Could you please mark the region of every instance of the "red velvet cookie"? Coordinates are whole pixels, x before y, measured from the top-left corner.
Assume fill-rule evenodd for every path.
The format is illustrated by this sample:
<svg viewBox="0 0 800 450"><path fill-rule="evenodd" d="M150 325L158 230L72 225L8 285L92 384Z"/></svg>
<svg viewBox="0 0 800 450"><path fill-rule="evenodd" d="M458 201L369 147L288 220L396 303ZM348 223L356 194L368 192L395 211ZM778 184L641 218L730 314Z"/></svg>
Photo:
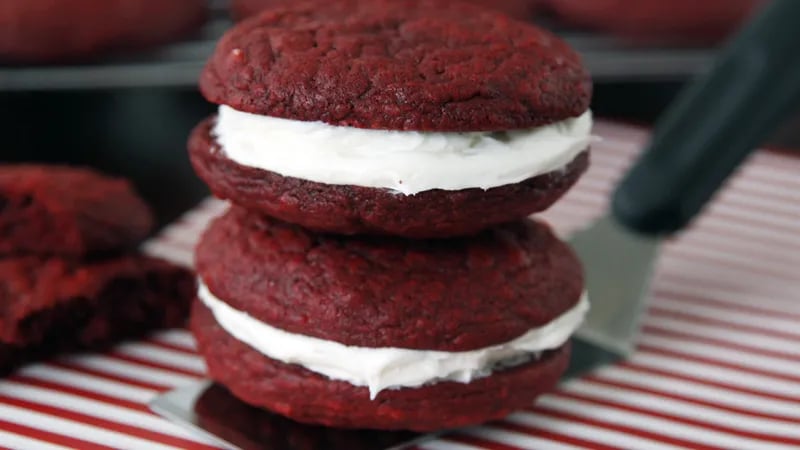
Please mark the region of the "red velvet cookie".
<svg viewBox="0 0 800 450"><path fill-rule="evenodd" d="M242 165L228 158L212 135L213 119L207 119L194 130L189 140L189 154L195 171L217 197L228 199L237 204L316 231L344 234L385 234L416 238L445 237L473 234L488 227L524 217L532 213L546 209L565 194L588 168L589 160L588 150L579 155L563 169L530 178L518 183L505 185L486 190L478 188L451 191L438 189L425 191L412 195L404 195L385 189L348 185L332 185L291 177L285 177L273 172Z"/></svg>
<svg viewBox="0 0 800 450"><path fill-rule="evenodd" d="M146 48L182 38L195 31L204 23L207 15L207 0L3 0L0 4L0 61L39 63L81 61L101 56L118 50Z"/></svg>
<svg viewBox="0 0 800 450"><path fill-rule="evenodd" d="M0 255L22 255L26 254L83 256L89 253L115 251L137 245L152 229L153 219L149 208L137 195L127 181L104 176L87 169L51 166L19 165L0 166Z"/></svg>
<svg viewBox="0 0 800 450"><path fill-rule="evenodd" d="M0 371L5 371L22 362L59 351L82 349L98 349L118 339L140 336L156 328L180 326L184 323L194 291L194 276L187 270L158 259L136 255L127 255L95 261L79 262L59 258L30 256L0 259Z"/></svg>
<svg viewBox="0 0 800 450"><path fill-rule="evenodd" d="M204 355L211 378L228 387L234 395L247 403L273 411L297 421L343 428L406 429L421 431L438 430L466 426L503 418L514 411L531 405L537 396L553 388L567 366L569 358L569 344L543 354L540 359L496 372L489 376L475 380L470 383L440 382L411 389L407 388L382 391L375 400L370 400L367 388L354 386L346 382L332 380L296 365L285 364L266 357L234 338L219 326L208 309L197 301L193 307L191 324L200 352Z"/></svg>
<svg viewBox="0 0 800 450"><path fill-rule="evenodd" d="M532 402L537 395L553 386L566 366L569 352L565 345L543 353L538 358L518 360L508 366L502 364L467 383L435 379L421 386L384 388L372 400L370 388L327 377L321 373L274 359L235 337L220 325L219 320L203 302L245 313L247 318L303 340L314 338L351 347L347 352L392 348L446 352L467 352L505 344L565 316L579 303L583 288L580 264L569 248L555 237L546 225L528 220L505 225L467 239L405 240L397 238L349 237L319 234L234 207L211 224L198 245L196 259L197 272L204 285L193 310L192 327L208 366L211 378L229 388L241 400L300 421L338 427L429 430L462 426L499 418ZM256 330L253 325L239 324L236 329ZM250 331L247 336L256 336L260 331Z"/></svg>
<svg viewBox="0 0 800 450"><path fill-rule="evenodd" d="M509 341L534 328L547 324L577 304L584 290L580 263L569 247L558 239L546 225L528 219L486 231L469 239L425 240L412 241L377 237L318 235L298 227L233 208L210 225L196 249L196 271L211 292L232 307L276 328L353 346L452 351L468 351Z"/></svg>
<svg viewBox="0 0 800 450"><path fill-rule="evenodd" d="M490 8L503 12L514 18L521 20L528 20L532 18L537 8L544 0L465 0L471 3ZM249 17L267 8L288 4L295 0L232 0L231 7L234 18L241 19ZM449 0L438 0L441 1L451 1Z"/></svg>
<svg viewBox="0 0 800 450"><path fill-rule="evenodd" d="M669 1L655 0L628 1L624 0L547 0L547 4L559 20L569 24L612 33L640 41L659 43L669 43L704 44L718 41L737 29L765 0L673 0Z"/></svg>
<svg viewBox="0 0 800 450"><path fill-rule="evenodd" d="M591 91L590 79L578 56L566 43L544 30L510 19L505 15L465 3L430 0L339 0L330 2L300 1L271 9L238 25L224 35L202 74L199 87L209 101L246 112L302 121L321 121L332 125L374 129L433 131L500 131L531 128L578 116L588 109Z"/></svg>
<svg viewBox="0 0 800 450"><path fill-rule="evenodd" d="M344 0L334 2L302 1L271 8L235 26L221 40L201 76L200 88L208 100L222 105L219 117L200 124L193 132L188 146L195 170L216 195L244 207L321 232L345 234L380 234L416 238L463 236L546 209L573 185L588 165L590 80L576 53L554 35L491 10L464 3L429 0ZM288 160L313 161L324 170L310 173L304 163L289 169L274 166ZM373 170L381 181L367 182L362 177L389 159L394 163ZM390 153L382 153L388 139L397 139ZM520 158L540 160L535 164L522 163ZM311 136L327 136L326 140L309 140ZM329 174L348 174L334 179ZM274 141L276 134L286 139Z"/></svg>

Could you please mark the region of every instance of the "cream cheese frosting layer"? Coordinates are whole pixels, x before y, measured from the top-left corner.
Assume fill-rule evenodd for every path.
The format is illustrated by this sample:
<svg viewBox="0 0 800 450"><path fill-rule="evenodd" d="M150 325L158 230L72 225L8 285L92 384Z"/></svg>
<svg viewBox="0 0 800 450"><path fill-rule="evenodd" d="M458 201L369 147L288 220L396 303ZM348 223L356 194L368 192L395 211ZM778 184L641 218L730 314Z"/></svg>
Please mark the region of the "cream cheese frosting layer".
<svg viewBox="0 0 800 450"><path fill-rule="evenodd" d="M458 190L473 188L487 189L517 183L532 177L562 169L591 145L592 113L587 110L583 115L536 128L503 132L429 132L374 130L329 125L322 122L308 122L251 114L221 105L213 134L228 158L242 165L319 183L389 189L407 195L435 189Z"/></svg>
<svg viewBox="0 0 800 450"><path fill-rule="evenodd" d="M219 325L232 336L268 357L289 364L295 364L332 379L345 381L357 386L367 386L373 400L382 390L396 388L411 388L442 381L468 383L475 379L490 375L494 368L525 361L531 357L538 358L541 352L558 348L563 345L581 324L589 308L588 296L584 293L578 303L569 310L545 325L535 328L508 342L470 351L454 352L386 347L379 348L348 346L337 342L289 332L271 326L243 312L233 308L210 292L207 286L199 280L198 298L209 308Z"/></svg>

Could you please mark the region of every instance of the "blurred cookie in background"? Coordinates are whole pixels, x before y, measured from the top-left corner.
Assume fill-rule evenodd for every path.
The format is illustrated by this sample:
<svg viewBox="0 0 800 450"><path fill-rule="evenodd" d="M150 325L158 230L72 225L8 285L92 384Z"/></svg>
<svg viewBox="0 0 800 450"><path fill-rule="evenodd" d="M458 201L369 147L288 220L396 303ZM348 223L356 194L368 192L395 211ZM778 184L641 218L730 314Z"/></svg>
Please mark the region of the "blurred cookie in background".
<svg viewBox="0 0 800 450"><path fill-rule="evenodd" d="M231 4L230 7L232 16L237 20L241 20L260 12L261 10L282 4L285 4L293 0L231 0Z"/></svg>
<svg viewBox="0 0 800 450"><path fill-rule="evenodd" d="M0 256L19 256L32 254L53 256L82 257L92 254L129 249L139 244L152 230L154 221L150 209L134 190L127 180L107 176L88 169L75 167L47 165L21 164L17 165L0 165Z"/></svg>
<svg viewBox="0 0 800 450"><path fill-rule="evenodd" d="M503 12L516 19L523 20L530 20L534 18L537 11L542 4L542 0L503 0L499 1L495 0L464 0L474 4L494 9Z"/></svg>
<svg viewBox="0 0 800 450"><path fill-rule="evenodd" d="M716 43L731 34L755 12L765 0L674 0L670 1L654 0L629 1L625 0L546 0L547 8L551 11L558 23L613 34L641 44L668 44L699 45Z"/></svg>
<svg viewBox="0 0 800 450"><path fill-rule="evenodd" d="M198 30L206 21L208 14L207 0L1 0L0 5L0 63L49 63L82 62L122 51L140 50L181 39Z"/></svg>
<svg viewBox="0 0 800 450"><path fill-rule="evenodd" d="M528 20L532 19L539 6L544 2L542 0L460 0L467 2L495 9L505 13L514 18L521 20ZM240 20L257 13L263 9L282 4L290 3L294 0L231 0L231 8L234 19ZM459 0L440 0L443 2Z"/></svg>
<svg viewBox="0 0 800 450"><path fill-rule="evenodd" d="M152 229L153 218L149 208L127 181L107 176L89 169L50 165L0 165L0 375L21 364L60 352L88 349L100 349L121 339L142 336L153 329L182 326L194 293L194 275L188 269L140 253L137 248Z"/></svg>

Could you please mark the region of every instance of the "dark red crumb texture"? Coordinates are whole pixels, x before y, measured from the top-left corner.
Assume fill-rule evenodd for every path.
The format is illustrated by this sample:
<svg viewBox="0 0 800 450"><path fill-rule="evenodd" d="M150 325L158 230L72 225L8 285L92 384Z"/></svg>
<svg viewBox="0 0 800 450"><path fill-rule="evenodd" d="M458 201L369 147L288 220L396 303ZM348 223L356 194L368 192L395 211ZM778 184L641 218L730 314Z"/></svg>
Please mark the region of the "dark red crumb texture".
<svg viewBox="0 0 800 450"><path fill-rule="evenodd" d="M189 304L194 295L194 277L189 271L161 260L139 255L127 255L96 261L76 262L63 259L32 256L0 259L0 371L4 372L21 362L60 351L82 349L98 349L119 339L140 336L155 328L182 326L188 314Z"/></svg>
<svg viewBox="0 0 800 450"><path fill-rule="evenodd" d="M90 253L113 251L137 245L152 230L153 218L147 205L137 195L127 181L104 176L87 169L50 166L22 165L0 166L0 256L31 254L82 256Z"/></svg>
<svg viewBox="0 0 800 450"><path fill-rule="evenodd" d="M589 161L588 149L563 169L530 178L521 182L485 190L476 188L455 191L431 190L412 195L401 195L388 190L348 185L332 185L279 175L273 172L241 165L229 159L211 134L214 119L207 119L194 130L189 140L189 154L196 173L208 184L215 195L247 208L317 231L344 234L384 234L414 238L448 237L473 234L492 226L519 219L546 209L564 195L588 168Z"/></svg>
<svg viewBox="0 0 800 450"><path fill-rule="evenodd" d="M325 2L300 0L269 9L237 25L222 38L199 80L202 92L209 101L252 113L305 121L322 121L335 125L374 129L441 131L488 131L530 128L580 115L589 108L591 81L578 56L568 45L552 34L489 9L463 3L432 0L339 0Z"/></svg>
<svg viewBox="0 0 800 450"><path fill-rule="evenodd" d="M554 351L545 353L540 360L496 372L488 377L477 379L470 383L442 382L411 389L383 390L375 400L370 400L368 389L340 381L334 381L296 365L289 365L267 358L227 333L217 324L209 310L199 302L195 302L192 314L192 329L197 340L200 353L205 357L211 378L229 388L233 394L247 403L264 408L298 421L342 428L408 429L419 431L439 430L477 424L502 418L514 411L530 405L538 395L553 388L561 374L566 368L569 357L569 344Z"/></svg>
<svg viewBox="0 0 800 450"><path fill-rule="evenodd" d="M207 0L1 0L0 5L0 61L27 63L54 63L89 60L115 51L143 49L182 38L199 29L207 17Z"/></svg>
<svg viewBox="0 0 800 450"><path fill-rule="evenodd" d="M557 239L547 225L527 220L496 228L467 239L409 241L400 239L317 235L304 229L234 208L211 224L196 251L196 268L199 275L216 297L266 323L289 332L308 335L349 345L371 347L397 347L428 350L466 351L506 342L549 322L576 304L584 290L580 263L567 245Z"/></svg>

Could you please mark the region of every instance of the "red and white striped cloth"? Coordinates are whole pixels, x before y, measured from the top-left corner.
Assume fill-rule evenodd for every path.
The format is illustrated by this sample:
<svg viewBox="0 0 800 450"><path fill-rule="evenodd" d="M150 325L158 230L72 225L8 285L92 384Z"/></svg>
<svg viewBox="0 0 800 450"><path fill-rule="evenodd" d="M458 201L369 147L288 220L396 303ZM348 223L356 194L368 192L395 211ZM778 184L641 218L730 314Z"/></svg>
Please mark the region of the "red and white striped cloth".
<svg viewBox="0 0 800 450"><path fill-rule="evenodd" d="M624 448L635 449L714 448L736 449L800 449L800 157L764 151L754 156L691 229L667 245L661 258L637 353L628 361L563 384L557 391L541 398L537 405L494 424L466 430L420 445L427 450ZM108 448L143 449L211 448L205 441L150 413L145 403L158 392L202 379L205 368L186 330L159 333L148 340L123 344L110 353L73 356L28 366L0 382L0 446L19 449ZM648 137L644 130L600 121L595 130L604 139L593 148L593 168L567 197L544 215L564 236L584 225L602 210L615 180ZM191 262L191 248L208 219L223 209L221 202L207 201L146 246L150 252L185 264Z"/></svg>

